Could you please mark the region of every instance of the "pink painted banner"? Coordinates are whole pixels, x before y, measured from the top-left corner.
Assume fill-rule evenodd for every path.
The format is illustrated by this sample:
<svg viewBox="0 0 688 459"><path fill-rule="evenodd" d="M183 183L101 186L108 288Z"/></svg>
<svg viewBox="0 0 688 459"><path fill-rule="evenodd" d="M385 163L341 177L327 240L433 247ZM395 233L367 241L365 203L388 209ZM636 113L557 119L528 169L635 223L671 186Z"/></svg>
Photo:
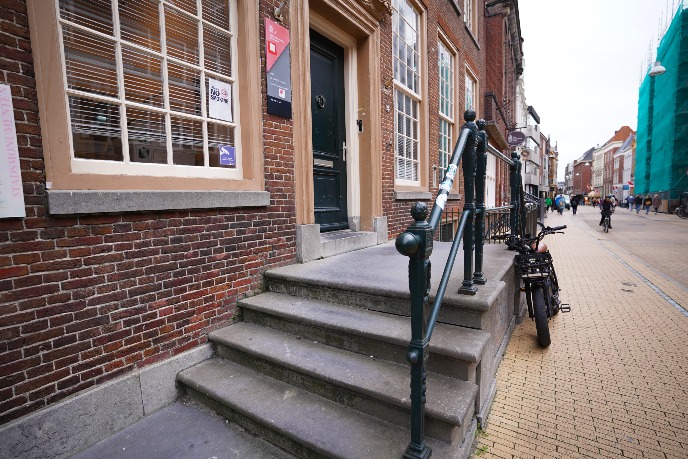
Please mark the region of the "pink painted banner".
<svg viewBox="0 0 688 459"><path fill-rule="evenodd" d="M11 91L10 86L0 84L0 218L25 217L26 215L19 158Z"/></svg>

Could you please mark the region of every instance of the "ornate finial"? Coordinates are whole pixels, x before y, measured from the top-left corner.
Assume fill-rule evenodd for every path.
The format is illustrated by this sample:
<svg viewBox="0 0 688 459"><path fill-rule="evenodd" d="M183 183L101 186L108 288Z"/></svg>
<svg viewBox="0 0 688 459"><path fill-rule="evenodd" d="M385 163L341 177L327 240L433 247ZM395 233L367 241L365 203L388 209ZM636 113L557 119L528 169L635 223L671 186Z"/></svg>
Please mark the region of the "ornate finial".
<svg viewBox="0 0 688 459"><path fill-rule="evenodd" d="M480 131L484 131L486 127L486 121L483 119L479 119L476 124L477 124L478 128Z"/></svg>
<svg viewBox="0 0 688 459"><path fill-rule="evenodd" d="M475 120L477 116L475 111L473 110L466 110L464 113L464 119L466 122L470 122L475 121Z"/></svg>
<svg viewBox="0 0 688 459"><path fill-rule="evenodd" d="M513 160L518 159L520 158L518 153L516 151L512 151L511 156Z"/></svg>
<svg viewBox="0 0 688 459"><path fill-rule="evenodd" d="M427 204L419 201L412 205L411 211L411 215L414 219L417 222L425 220L427 218L428 212Z"/></svg>

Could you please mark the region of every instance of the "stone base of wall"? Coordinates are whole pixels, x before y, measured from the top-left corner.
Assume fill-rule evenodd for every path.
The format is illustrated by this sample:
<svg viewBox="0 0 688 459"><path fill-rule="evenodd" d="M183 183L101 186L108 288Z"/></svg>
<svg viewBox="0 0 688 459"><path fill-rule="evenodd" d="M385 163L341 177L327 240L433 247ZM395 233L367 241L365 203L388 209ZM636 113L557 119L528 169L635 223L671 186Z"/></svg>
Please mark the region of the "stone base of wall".
<svg viewBox="0 0 688 459"><path fill-rule="evenodd" d="M175 401L182 393L176 386L176 374L212 356L213 352L211 345L207 344L103 385L91 389L0 427L0 457L17 459L50 458L64 458L72 455L125 428Z"/></svg>

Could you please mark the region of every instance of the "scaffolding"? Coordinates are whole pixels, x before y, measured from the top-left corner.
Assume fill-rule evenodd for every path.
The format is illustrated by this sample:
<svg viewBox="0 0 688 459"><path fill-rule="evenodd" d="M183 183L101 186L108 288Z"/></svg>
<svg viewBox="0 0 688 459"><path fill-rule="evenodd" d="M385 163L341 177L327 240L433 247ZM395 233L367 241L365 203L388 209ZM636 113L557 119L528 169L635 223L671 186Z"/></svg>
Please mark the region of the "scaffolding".
<svg viewBox="0 0 688 459"><path fill-rule="evenodd" d="M664 74L654 76L646 75L639 88L638 119L636 143L635 194L660 194L667 202L669 211L678 204L678 199L682 191L688 189L688 10L680 5L657 49L657 58L667 70Z"/></svg>

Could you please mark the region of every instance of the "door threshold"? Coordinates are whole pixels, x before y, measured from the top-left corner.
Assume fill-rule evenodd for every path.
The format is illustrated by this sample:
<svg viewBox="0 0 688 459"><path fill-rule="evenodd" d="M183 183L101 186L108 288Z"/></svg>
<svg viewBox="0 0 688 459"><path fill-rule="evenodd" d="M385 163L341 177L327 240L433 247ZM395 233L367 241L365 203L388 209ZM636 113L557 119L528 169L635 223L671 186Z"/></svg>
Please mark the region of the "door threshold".
<svg viewBox="0 0 688 459"><path fill-rule="evenodd" d="M374 246L378 244L378 236L376 232L354 231L350 229L320 233L321 254L322 258L325 258L365 248Z"/></svg>

